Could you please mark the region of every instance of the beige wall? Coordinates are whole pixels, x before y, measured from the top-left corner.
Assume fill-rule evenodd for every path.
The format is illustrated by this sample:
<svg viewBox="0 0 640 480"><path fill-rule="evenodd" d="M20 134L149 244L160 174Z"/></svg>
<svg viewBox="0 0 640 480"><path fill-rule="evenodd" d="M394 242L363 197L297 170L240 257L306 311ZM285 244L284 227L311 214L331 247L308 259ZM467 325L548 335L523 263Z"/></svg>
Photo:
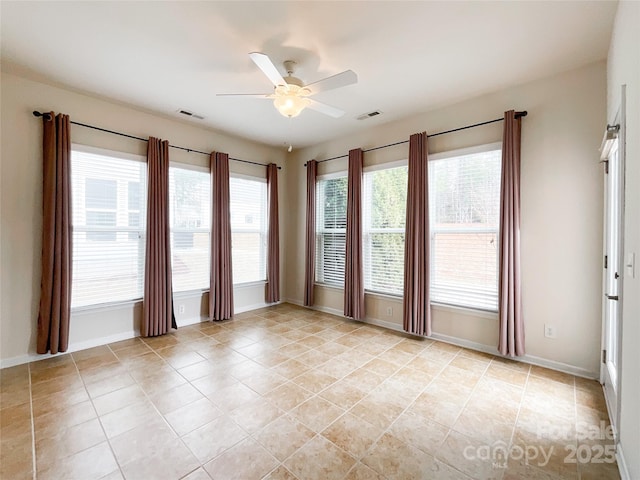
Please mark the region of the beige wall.
<svg viewBox="0 0 640 480"><path fill-rule="evenodd" d="M502 112L509 109L528 110L529 114L523 121L522 148L522 244L523 296L528 359L589 376L597 376L600 344L602 224L603 192L598 153L606 110L606 82L605 63L601 62L573 71L388 124L377 124L378 120L370 120L371 128L362 133L306 148L287 160L287 202L292 209L287 226L285 289L285 298L296 303L302 303L304 282L304 209L306 186L304 162L314 158L319 160L347 153L350 148L361 147L365 149L406 139L413 133L421 131L437 132L502 116ZM445 338L494 351L497 344L497 320L495 315L477 314L463 310L434 308L434 331ZM499 123L429 139L429 149L432 153L500 141L503 125ZM367 294L366 305L368 320L396 327L401 326L402 306L398 299ZM406 144L365 154L364 166L407 158L409 148ZM342 290L316 287L316 307L336 311L342 311ZM319 164L319 174L346 169L347 159ZM544 323L556 326L557 339L544 338ZM392 307L392 316L386 316L388 307Z"/></svg>
<svg viewBox="0 0 640 480"><path fill-rule="evenodd" d="M633 1L621 1L618 7L608 58L608 99L607 120L612 124L620 104L620 95L621 85L626 85L626 117L627 135L626 140L625 215L624 250L626 256L631 253L635 253L636 262L634 279L626 270L623 274L624 283L622 299L623 303L622 338L620 434L620 450L623 455L630 479L640 478L640 410L637 405L640 394L640 350L638 346L640 339L640 271L638 264L640 253L640 48L640 3Z"/></svg>
<svg viewBox="0 0 640 480"><path fill-rule="evenodd" d="M154 115L119 104L109 102L72 91L48 85L3 72L1 82L1 113L0 266L0 359L3 365L13 363L34 352L40 280L41 230L41 151L42 133L41 120L32 117L31 111L45 109L69 114L73 120L142 137L154 136L169 140L173 144L204 151L218 150L227 152L234 157L265 163L273 162L283 165L285 156L284 152L190 124ZM71 314L70 349L87 346L99 341L127 337L138 329L141 307L139 302L97 311L84 311ZM146 155L146 143L79 127L72 126L72 142L118 151ZM185 305L185 314L177 314L179 323L196 320L207 312L206 295L186 296L178 294L175 299L176 310L179 305ZM262 306L264 302L264 284L235 289L235 309L242 310ZM208 166L208 156L171 149L171 162ZM229 168L234 172L265 176L265 169L232 161ZM283 186L286 182L284 168L280 173L280 205L284 202Z"/></svg>

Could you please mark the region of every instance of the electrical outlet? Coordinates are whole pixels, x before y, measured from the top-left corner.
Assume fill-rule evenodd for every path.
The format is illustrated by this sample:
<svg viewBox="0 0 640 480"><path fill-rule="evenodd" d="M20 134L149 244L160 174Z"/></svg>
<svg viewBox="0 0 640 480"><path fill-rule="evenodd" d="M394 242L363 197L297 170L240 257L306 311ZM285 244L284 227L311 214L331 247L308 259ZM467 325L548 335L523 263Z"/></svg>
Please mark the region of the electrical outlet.
<svg viewBox="0 0 640 480"><path fill-rule="evenodd" d="M185 312L185 306L182 304L183 305L179 305L179 313L182 314Z"/></svg>
<svg viewBox="0 0 640 480"><path fill-rule="evenodd" d="M631 252L633 253L628 253L627 256L625 263L626 271L626 276L630 278L635 278L635 253Z"/></svg>
<svg viewBox="0 0 640 480"><path fill-rule="evenodd" d="M545 331L545 337L550 338L556 338L556 330L555 326L551 325L545 324L545 328L544 333Z"/></svg>
<svg viewBox="0 0 640 480"><path fill-rule="evenodd" d="M393 314L393 309L392 307L388 307L386 311L386 315L388 316L392 316Z"/></svg>

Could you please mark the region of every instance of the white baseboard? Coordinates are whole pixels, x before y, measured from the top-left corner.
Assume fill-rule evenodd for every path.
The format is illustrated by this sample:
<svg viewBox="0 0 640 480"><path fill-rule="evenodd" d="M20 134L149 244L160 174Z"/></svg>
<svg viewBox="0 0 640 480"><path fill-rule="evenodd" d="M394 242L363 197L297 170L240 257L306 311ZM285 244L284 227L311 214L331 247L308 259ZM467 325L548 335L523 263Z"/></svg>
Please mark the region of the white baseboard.
<svg viewBox="0 0 640 480"><path fill-rule="evenodd" d="M598 379L598 373L572 365L530 355L526 355L519 357L512 357L502 356L497 350L496 345L487 345L461 338L455 337L433 332L429 338L462 347L525 363L543 367L586 378L593 379ZM405 333L401 325L394 323L378 319L366 318L363 323L371 324L399 332ZM313 306L309 308L342 317L344 317L343 312L332 308L321 306ZM291 299L286 299L287 302L302 306L302 302Z"/></svg>
<svg viewBox="0 0 640 480"><path fill-rule="evenodd" d="M618 442L616 450L616 459L618 467L621 480L632 480L623 454L622 447Z"/></svg>
<svg viewBox="0 0 640 480"><path fill-rule="evenodd" d="M140 332L133 330L95 339L88 340L71 344L66 352L57 354L50 354L52 353L42 354L30 353L18 356L0 360L0 369L2 369L31 362L38 361L87 349L136 337L140 335Z"/></svg>
<svg viewBox="0 0 640 480"><path fill-rule="evenodd" d="M209 319L205 316L199 316L197 317L192 317L181 319L176 318L176 324L178 328L192 325L207 321Z"/></svg>
<svg viewBox="0 0 640 480"><path fill-rule="evenodd" d="M234 307L234 314L242 313L267 307L275 305L282 303L282 301L279 301L274 303L270 303L262 302L258 303L237 308Z"/></svg>
<svg viewBox="0 0 640 480"><path fill-rule="evenodd" d="M57 354L42 354L30 353L4 359L0 359L0 369L2 369L36 361L44 360L49 358L79 351L120 341L140 336L140 332L132 330L125 332L71 344L66 352ZM190 317L183 319L176 319L177 327L183 327L199 323L208 321L208 317ZM268 304L264 303L255 304L241 307L235 310L235 314L267 307L275 304Z"/></svg>
<svg viewBox="0 0 640 480"><path fill-rule="evenodd" d="M592 379L597 379L599 374L576 366L527 354L519 357L502 356L498 351L496 347L475 342L434 332L429 338L433 339L493 355L499 357L543 367L581 377Z"/></svg>

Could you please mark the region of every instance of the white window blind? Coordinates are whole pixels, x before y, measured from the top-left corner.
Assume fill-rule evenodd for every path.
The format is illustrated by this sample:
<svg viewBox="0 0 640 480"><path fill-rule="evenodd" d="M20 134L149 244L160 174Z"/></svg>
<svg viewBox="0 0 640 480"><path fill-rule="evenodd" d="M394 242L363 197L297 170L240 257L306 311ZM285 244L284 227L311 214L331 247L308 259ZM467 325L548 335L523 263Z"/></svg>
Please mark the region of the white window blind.
<svg viewBox="0 0 640 480"><path fill-rule="evenodd" d="M402 296L404 281L404 249L406 214L407 178L408 170L406 165L367 172L364 174L363 209L363 245L365 288L370 291Z"/></svg>
<svg viewBox="0 0 640 480"><path fill-rule="evenodd" d="M232 239L232 254L233 284L239 284L266 280L266 244L267 222L267 188L265 179L240 177L230 177L230 208Z"/></svg>
<svg viewBox="0 0 640 480"><path fill-rule="evenodd" d="M316 186L316 266L315 270L316 282L340 287L344 286L346 227L347 193L347 176L341 176L336 178L318 179Z"/></svg>
<svg viewBox="0 0 640 480"><path fill-rule="evenodd" d="M211 184L210 173L171 166L169 172L170 218L171 236L172 270L173 292L208 289L210 281L210 239L211 197L210 192Z"/></svg>
<svg viewBox="0 0 640 480"><path fill-rule="evenodd" d="M501 150L494 149L433 160L429 161L429 181L431 236L431 300L436 302L493 311L497 310L499 202L501 170Z"/></svg>
<svg viewBox="0 0 640 480"><path fill-rule="evenodd" d="M72 215L73 239L72 308L107 303L137 299L142 298L145 240L146 164L140 161L117 158L105 154L89 153L74 148L71 158Z"/></svg>

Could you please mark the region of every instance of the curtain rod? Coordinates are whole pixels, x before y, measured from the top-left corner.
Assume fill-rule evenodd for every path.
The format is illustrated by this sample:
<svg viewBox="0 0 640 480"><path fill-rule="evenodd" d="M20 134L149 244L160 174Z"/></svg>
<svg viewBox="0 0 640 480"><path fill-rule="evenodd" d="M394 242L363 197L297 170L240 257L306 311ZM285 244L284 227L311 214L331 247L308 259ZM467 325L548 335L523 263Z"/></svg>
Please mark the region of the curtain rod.
<svg viewBox="0 0 640 480"><path fill-rule="evenodd" d="M470 125L428 135L426 137L433 137L446 134L468 129L476 127L499 122L504 120L504 117L495 119ZM363 150L364 153L403 144L409 142L409 140L404 140L393 143L375 147ZM316 163L320 163L348 157L348 154L345 154L318 161ZM526 111L515 112L515 118L519 118L527 116L528 112ZM305 168L308 163L304 163Z"/></svg>
<svg viewBox="0 0 640 480"><path fill-rule="evenodd" d="M70 123L76 125L92 129L137 140L141 141L148 142L148 139L131 135L86 124L78 122L70 121ZM186 151L189 153L196 153L209 156L210 153L184 147L172 145L168 147ZM229 160L250 164L261 166L267 166L266 164L230 157ZM32 111L33 115L36 117L43 117L48 120L50 120L50 114L36 111ZM281 167L276 166L280 171Z"/></svg>

